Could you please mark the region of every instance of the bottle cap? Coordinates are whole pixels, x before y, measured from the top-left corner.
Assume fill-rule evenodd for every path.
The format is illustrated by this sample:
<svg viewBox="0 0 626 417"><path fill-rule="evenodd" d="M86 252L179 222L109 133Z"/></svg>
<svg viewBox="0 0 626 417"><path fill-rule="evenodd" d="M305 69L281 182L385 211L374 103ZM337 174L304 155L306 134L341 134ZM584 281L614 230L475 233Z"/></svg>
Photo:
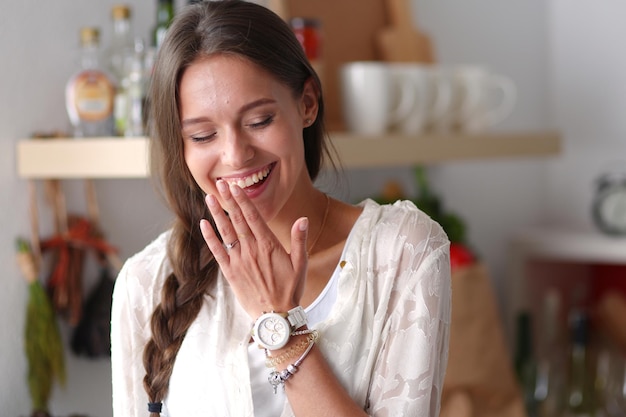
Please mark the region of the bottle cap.
<svg viewBox="0 0 626 417"><path fill-rule="evenodd" d="M129 19L130 17L131 12L130 11L130 7L126 5L115 5L112 9L112 16L114 20L116 20Z"/></svg>
<svg viewBox="0 0 626 417"><path fill-rule="evenodd" d="M94 27L84 27L80 29L80 40L82 45L96 44L99 42L100 32L98 28Z"/></svg>

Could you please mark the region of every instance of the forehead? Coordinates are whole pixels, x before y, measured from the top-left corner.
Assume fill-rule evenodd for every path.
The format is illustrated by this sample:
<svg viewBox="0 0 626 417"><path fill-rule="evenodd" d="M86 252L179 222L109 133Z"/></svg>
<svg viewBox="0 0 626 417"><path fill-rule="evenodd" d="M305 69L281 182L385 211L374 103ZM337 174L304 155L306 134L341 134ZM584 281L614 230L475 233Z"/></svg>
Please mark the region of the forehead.
<svg viewBox="0 0 626 417"><path fill-rule="evenodd" d="M253 83L263 81L266 83L270 81L278 82L277 78L263 67L242 56L231 54L215 54L207 56L201 56L192 61L182 73L180 84L191 81L198 83L201 82L207 84L215 83L214 88L224 84Z"/></svg>
<svg viewBox="0 0 626 417"><path fill-rule="evenodd" d="M219 104L233 104L241 100L245 100L251 96L262 95L275 97L280 90L283 94L286 88L278 79L262 67L243 57L235 55L217 54L197 58L183 72L179 85L180 105L184 107L192 102L218 105Z"/></svg>

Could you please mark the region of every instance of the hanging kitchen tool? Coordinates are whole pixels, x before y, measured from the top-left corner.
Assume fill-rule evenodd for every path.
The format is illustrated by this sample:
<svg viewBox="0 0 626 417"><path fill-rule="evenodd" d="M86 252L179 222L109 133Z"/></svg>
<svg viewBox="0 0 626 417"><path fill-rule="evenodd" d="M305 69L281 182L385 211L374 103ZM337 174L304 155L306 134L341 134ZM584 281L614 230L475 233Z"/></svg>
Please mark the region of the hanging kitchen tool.
<svg viewBox="0 0 626 417"><path fill-rule="evenodd" d="M109 266L104 262L100 268L100 275L99 282L88 298L84 306L82 317L72 336L71 347L73 352L77 355L84 355L91 358L104 357L110 356L110 334L111 328L110 323L112 299L114 283Z"/></svg>
<svg viewBox="0 0 626 417"><path fill-rule="evenodd" d="M116 250L104 238L99 226L99 215L95 193L95 189L91 180L85 180L87 203L90 218L74 215L67 216L63 195L58 183L53 183L49 188L49 199L54 202L53 206L55 211L56 227L56 234L40 243L42 252L53 251L53 268L48 280L48 285L55 309L63 317L73 326L77 326L81 322L83 311L83 274L85 259L88 252L95 252L98 257L107 258L111 265L117 268L122 265L116 254Z"/></svg>
<svg viewBox="0 0 626 417"><path fill-rule="evenodd" d="M26 313L24 336L24 347L28 365L28 383L32 406L32 416L48 416L48 404L55 381L64 386L66 381L66 373L62 340L51 303L45 291L38 278L39 274L37 259L26 240L17 239L17 262L23 276L29 287L29 296Z"/></svg>
<svg viewBox="0 0 626 417"><path fill-rule="evenodd" d="M414 24L412 18L413 14L408 0L385 0L390 23L391 25L379 31L376 35L376 40L380 55L382 60L390 62L414 62L433 63L435 59L431 40L428 35L418 29Z"/></svg>

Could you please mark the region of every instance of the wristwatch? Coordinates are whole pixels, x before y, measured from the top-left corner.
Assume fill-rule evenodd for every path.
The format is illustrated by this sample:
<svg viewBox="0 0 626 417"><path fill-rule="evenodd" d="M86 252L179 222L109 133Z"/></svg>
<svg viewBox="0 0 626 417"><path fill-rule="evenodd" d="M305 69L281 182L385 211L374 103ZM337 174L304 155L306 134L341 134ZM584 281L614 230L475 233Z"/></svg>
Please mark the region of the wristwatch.
<svg viewBox="0 0 626 417"><path fill-rule="evenodd" d="M307 323L307 319L305 311L301 306L297 306L286 313L271 312L262 314L256 321L252 330L252 335L255 341L261 347L270 351L282 348L286 345L293 331L303 326Z"/></svg>

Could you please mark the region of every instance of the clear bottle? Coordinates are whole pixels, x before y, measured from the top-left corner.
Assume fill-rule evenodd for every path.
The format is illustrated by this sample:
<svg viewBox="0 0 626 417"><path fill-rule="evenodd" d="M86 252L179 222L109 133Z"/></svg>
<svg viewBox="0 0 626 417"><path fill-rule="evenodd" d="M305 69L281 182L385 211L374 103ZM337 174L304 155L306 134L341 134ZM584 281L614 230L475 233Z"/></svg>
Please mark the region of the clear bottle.
<svg viewBox="0 0 626 417"><path fill-rule="evenodd" d="M134 50L127 62L127 70L125 78L126 82L125 89L126 112L124 116L125 121L123 134L127 137L135 137L144 135L145 115L145 108L147 85L147 81L145 77L145 46L142 38L136 38L135 43Z"/></svg>
<svg viewBox="0 0 626 417"><path fill-rule="evenodd" d="M126 60L132 55L134 48L134 42L131 17L131 11L130 6L122 5L113 6L111 14L112 18L112 33L111 40L104 54L108 68L118 82L122 80L126 72Z"/></svg>
<svg viewBox="0 0 626 417"><path fill-rule="evenodd" d="M153 46L157 51L162 43L171 22L174 17L174 7L173 0L158 0L157 5L157 14L156 25L153 32Z"/></svg>
<svg viewBox="0 0 626 417"><path fill-rule="evenodd" d="M115 131L116 135L123 136L126 129L128 109L128 82L129 60L132 59L134 51L134 45L130 7L126 5L114 5L111 12L112 22L112 33L111 40L104 53L105 63L108 69L115 79L117 92L115 97L114 110Z"/></svg>
<svg viewBox="0 0 626 417"><path fill-rule="evenodd" d="M534 352L531 315L527 312L521 312L517 317L517 335L515 357L515 370L522 395L526 411L528 416L532 417L536 417L536 404L534 395L536 380L536 364Z"/></svg>
<svg viewBox="0 0 626 417"><path fill-rule="evenodd" d="M569 372L567 393L566 397L567 403L567 409L565 415L569 417L591 417L595 414L594 405L594 376L590 369L591 360L589 348L589 318L587 313L581 309L575 309L570 312L569 319L570 337Z"/></svg>
<svg viewBox="0 0 626 417"><path fill-rule="evenodd" d="M68 81L66 88L66 109L76 137L86 137L109 136L114 135L113 114L114 101L116 89L113 77L101 66L100 57L100 33L98 28L92 27L83 27L80 32L80 50L79 69Z"/></svg>
<svg viewBox="0 0 626 417"><path fill-rule="evenodd" d="M566 347L563 335L563 324L561 320L562 302L561 294L556 289L549 289L544 296L542 312L543 319L541 323L541 330L538 342L537 355L537 376L535 390L535 400L537 404L537 416L542 417L559 417L563 415L565 394L566 368L563 353Z"/></svg>

